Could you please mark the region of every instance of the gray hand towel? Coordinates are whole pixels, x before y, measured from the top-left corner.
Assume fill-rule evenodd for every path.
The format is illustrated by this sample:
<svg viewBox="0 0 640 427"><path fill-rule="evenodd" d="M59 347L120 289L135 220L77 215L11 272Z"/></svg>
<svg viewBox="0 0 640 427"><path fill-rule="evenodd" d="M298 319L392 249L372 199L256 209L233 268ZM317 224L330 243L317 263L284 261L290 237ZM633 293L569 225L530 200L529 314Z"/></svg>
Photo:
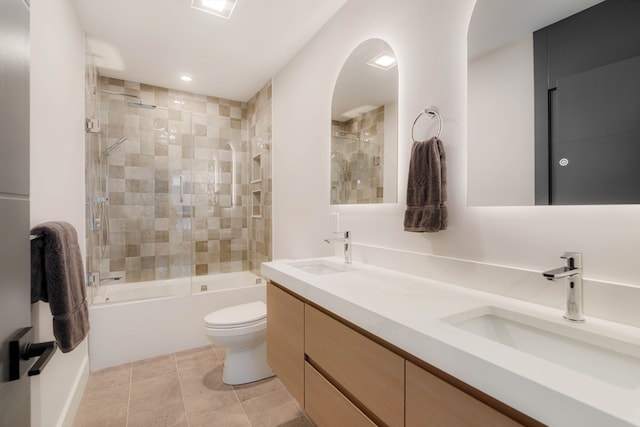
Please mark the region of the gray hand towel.
<svg viewBox="0 0 640 427"><path fill-rule="evenodd" d="M89 322L82 259L76 231L71 224L64 222L48 222L37 226L31 230L31 234L42 236L31 241L31 302L43 301L49 303L51 312L53 316L53 332L59 347L63 353L71 351L85 338L89 330Z"/></svg>
<svg viewBox="0 0 640 427"><path fill-rule="evenodd" d="M448 221L448 215L447 208L444 204L447 198L446 175L446 158L442 142L435 137L426 141L417 141L413 143L410 163L407 192L407 208L405 212L404 225L405 231L416 232L435 232L446 229Z"/></svg>

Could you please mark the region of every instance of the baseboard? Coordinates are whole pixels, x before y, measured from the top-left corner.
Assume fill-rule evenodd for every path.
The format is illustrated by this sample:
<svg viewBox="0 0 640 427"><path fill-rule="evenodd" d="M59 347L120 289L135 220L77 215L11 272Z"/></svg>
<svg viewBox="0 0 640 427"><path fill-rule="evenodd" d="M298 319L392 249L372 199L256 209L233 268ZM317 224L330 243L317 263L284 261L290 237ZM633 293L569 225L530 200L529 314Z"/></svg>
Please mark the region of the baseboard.
<svg viewBox="0 0 640 427"><path fill-rule="evenodd" d="M78 371L70 393L57 425L59 427L72 427L76 415L81 402L86 385L90 374L89 363L89 358L87 354L83 359L80 369Z"/></svg>

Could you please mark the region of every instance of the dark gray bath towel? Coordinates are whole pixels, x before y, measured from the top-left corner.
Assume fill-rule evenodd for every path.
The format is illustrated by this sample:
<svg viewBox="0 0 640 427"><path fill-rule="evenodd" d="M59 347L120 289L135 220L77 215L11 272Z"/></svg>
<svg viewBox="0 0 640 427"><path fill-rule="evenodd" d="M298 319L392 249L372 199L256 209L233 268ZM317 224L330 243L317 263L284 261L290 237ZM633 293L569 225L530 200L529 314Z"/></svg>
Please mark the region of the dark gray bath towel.
<svg viewBox="0 0 640 427"><path fill-rule="evenodd" d="M407 208L405 212L404 227L405 231L416 232L435 232L446 229L448 220L447 208L444 204L447 198L446 175L446 158L442 142L435 137L426 141L417 141L413 143L410 163L407 192Z"/></svg>
<svg viewBox="0 0 640 427"><path fill-rule="evenodd" d="M71 224L64 222L48 222L37 226L31 230L31 234L41 236L31 241L31 302L43 301L49 303L51 312L53 316L53 332L61 351L65 353L73 350L86 336L89 330L89 321L82 259L76 231Z"/></svg>

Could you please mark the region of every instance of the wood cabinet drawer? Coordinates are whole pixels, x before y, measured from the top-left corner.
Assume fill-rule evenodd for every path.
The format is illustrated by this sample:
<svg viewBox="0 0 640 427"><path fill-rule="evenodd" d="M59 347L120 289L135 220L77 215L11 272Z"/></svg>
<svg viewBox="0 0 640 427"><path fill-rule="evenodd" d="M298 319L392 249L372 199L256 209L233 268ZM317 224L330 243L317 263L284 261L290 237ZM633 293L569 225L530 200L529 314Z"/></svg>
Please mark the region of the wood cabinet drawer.
<svg viewBox="0 0 640 427"><path fill-rule="evenodd" d="M361 427L374 427L377 425L368 418L317 371L309 364L305 362L305 410L315 424L319 427L333 427L338 426Z"/></svg>
<svg viewBox="0 0 640 427"><path fill-rule="evenodd" d="M385 424L391 427L400 427L404 425L404 359L333 318L306 304L305 311L305 351L310 360L331 378L335 379L346 392L364 407L368 409Z"/></svg>
<svg viewBox="0 0 640 427"><path fill-rule="evenodd" d="M487 405L412 363L407 360L406 365L406 427L422 427L426 425L449 427L467 427L484 426L501 427L522 426L516 421L497 411Z"/></svg>
<svg viewBox="0 0 640 427"><path fill-rule="evenodd" d="M274 371L293 397L297 400L300 405L304 407L304 303L295 297L269 282L267 289L267 361L270 367Z"/></svg>

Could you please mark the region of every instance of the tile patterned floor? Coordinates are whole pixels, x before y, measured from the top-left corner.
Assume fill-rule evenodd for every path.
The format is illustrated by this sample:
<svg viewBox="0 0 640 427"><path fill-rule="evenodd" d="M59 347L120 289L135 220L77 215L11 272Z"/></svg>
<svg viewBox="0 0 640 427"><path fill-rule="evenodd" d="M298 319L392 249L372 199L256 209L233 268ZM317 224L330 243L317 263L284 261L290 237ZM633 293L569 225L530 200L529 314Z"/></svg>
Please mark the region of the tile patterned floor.
<svg viewBox="0 0 640 427"><path fill-rule="evenodd" d="M77 414L73 427L274 427L313 427L311 423L276 377L240 386L225 385L222 381L222 367L223 355L219 349L211 345L182 352L145 360L103 370L91 374Z"/></svg>

